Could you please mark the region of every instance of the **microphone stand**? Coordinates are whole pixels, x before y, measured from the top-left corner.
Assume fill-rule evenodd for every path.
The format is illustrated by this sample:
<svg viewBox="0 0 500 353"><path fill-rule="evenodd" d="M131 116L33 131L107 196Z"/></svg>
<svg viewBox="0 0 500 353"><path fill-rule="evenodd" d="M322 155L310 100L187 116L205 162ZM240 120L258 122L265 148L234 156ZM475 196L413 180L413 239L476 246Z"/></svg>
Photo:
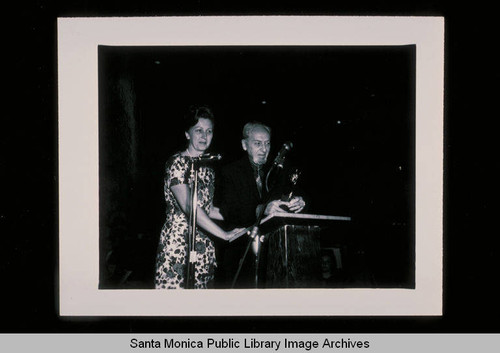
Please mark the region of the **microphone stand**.
<svg viewBox="0 0 500 353"><path fill-rule="evenodd" d="M192 180L192 184L190 190L189 224L188 242L187 265L186 281L185 288L188 289L194 289L195 277L195 266L197 258L197 254L195 246L196 242L196 229L198 201L198 179L199 163L215 161L222 159L221 155L214 155L206 154L198 157L191 157L190 174Z"/></svg>
<svg viewBox="0 0 500 353"><path fill-rule="evenodd" d="M192 179L192 184L190 192L190 199L189 226L188 243L187 266L186 282L185 287L187 289L194 289L195 266L197 255L195 248L196 236L197 205L198 174L198 166L196 160L192 160L191 163L190 171Z"/></svg>
<svg viewBox="0 0 500 353"><path fill-rule="evenodd" d="M250 238L248 241L244 254L240 260L238 268L231 285L233 289L238 278L243 265L245 259L252 244L254 244L255 259L254 266L255 267L254 284L255 288L258 288L259 275L258 275L260 256L261 244L259 233L259 226L264 214L265 209L267 204L270 200L272 193L271 194L272 189L267 192L266 198L264 199L263 206L259 211L256 221L251 228ZM271 171L274 167L274 164L268 172L267 176L268 176ZM266 190L267 188L267 177L266 178ZM275 185L274 183L273 189Z"/></svg>

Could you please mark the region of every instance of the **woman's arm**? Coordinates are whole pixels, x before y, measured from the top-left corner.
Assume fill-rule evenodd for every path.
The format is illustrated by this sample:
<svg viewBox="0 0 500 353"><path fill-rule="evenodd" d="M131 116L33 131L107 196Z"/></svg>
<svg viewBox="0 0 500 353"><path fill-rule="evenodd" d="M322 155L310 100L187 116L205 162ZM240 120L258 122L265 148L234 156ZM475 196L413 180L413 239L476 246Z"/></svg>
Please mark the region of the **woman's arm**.
<svg viewBox="0 0 500 353"><path fill-rule="evenodd" d="M215 223L214 223L203 209L198 206L197 209L197 223L200 227L209 232L215 236L224 240L229 240L233 232L226 232L220 227ZM184 184L177 184L170 188L183 212L188 215L189 210L189 206L191 202L190 197L190 189L188 185ZM210 213L212 214L212 210Z"/></svg>
<svg viewBox="0 0 500 353"><path fill-rule="evenodd" d="M221 213L219 208L212 205L210 210L209 217L212 219L223 221L224 219L223 215Z"/></svg>

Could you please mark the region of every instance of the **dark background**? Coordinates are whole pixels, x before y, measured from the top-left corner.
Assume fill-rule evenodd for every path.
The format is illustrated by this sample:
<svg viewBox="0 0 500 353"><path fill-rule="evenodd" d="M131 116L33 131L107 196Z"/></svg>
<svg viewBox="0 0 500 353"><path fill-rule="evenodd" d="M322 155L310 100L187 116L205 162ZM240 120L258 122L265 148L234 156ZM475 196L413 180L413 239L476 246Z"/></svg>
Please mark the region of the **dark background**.
<svg viewBox="0 0 500 353"><path fill-rule="evenodd" d="M312 0L304 4L277 1L272 4L256 0L250 3L217 1L209 5L203 1L162 2L156 1L40 1L7 4L6 13L11 19L4 46L6 99L7 107L1 130L2 207L0 218L2 241L0 267L3 287L2 332L283 332L451 332L456 333L479 332L499 332L497 279L499 251L492 197L497 174L495 127L498 114L499 78L496 41L498 32L496 14L490 3L479 1L472 3L431 0L415 2L385 1L353 1L346 3L325 3ZM445 153L444 198L444 304L442 317L358 317L262 318L186 318L181 320L165 318L59 318L58 313L58 234L57 101L56 18L62 16L112 16L215 15L233 15L408 15L445 16L445 136L443 149Z"/></svg>
<svg viewBox="0 0 500 353"><path fill-rule="evenodd" d="M182 117L189 104L203 102L212 107L216 116L215 136L210 150L223 154L224 159L216 168L244 155L241 146L242 127L247 121L258 120L271 125L273 145L270 155L271 160L285 141L293 141L294 147L287 157L286 164L297 166L302 172L299 183L309 201L308 213L349 216L354 220L348 224L333 224L322 236L323 247L342 247L343 267L332 285L354 287L397 287L414 288L414 126L415 46L375 47L99 47L99 137L101 273L100 288L152 288L155 253L164 217L163 185L164 165L169 156L186 147Z"/></svg>

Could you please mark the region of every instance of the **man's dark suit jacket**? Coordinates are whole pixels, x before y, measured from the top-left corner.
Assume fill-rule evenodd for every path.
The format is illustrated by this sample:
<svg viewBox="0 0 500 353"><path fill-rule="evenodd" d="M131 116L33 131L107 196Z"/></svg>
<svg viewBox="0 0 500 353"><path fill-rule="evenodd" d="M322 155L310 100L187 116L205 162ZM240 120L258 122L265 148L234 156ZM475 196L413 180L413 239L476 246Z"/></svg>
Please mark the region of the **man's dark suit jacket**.
<svg viewBox="0 0 500 353"><path fill-rule="evenodd" d="M245 155L244 157L223 167L216 178L216 192L215 205L219 207L224 219L224 227L228 230L238 227L250 227L257 221L256 208L267 198L265 194L260 197L249 157ZM220 244L218 254L219 278L225 278L218 282L227 287L234 277L249 240L246 235L229 244ZM236 288L251 288L255 286L254 279L255 275L254 264L254 255L250 249L237 282ZM271 195L268 200L280 199L284 183L282 177L271 191ZM265 176L269 167L263 166Z"/></svg>
<svg viewBox="0 0 500 353"><path fill-rule="evenodd" d="M216 178L216 196L214 201L224 218L224 228L228 230L238 227L248 227L254 224L256 220L256 208L262 201L258 191L256 182L254 178L254 172L247 154L244 157L223 167L220 171ZM219 244L217 256L218 268L216 274L216 284L220 287L230 287L235 275L242 257L248 244L248 237L244 236L228 244ZM236 288L250 288L254 287L253 274L254 274L253 265L254 255L250 250L245 259L244 266L241 271L237 283Z"/></svg>
<svg viewBox="0 0 500 353"><path fill-rule="evenodd" d="M254 176L254 172L248 157L244 157L226 166L222 169L217 182L216 191L219 195L220 204L218 206L225 220L225 224L229 227L247 227L252 225L256 220L256 208L263 201L259 194Z"/></svg>

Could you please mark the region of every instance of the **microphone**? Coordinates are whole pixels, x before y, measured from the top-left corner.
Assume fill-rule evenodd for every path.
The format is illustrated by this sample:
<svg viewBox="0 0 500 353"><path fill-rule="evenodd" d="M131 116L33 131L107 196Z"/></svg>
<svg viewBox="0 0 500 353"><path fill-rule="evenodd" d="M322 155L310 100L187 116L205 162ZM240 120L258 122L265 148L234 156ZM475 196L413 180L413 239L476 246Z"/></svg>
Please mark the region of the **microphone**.
<svg viewBox="0 0 500 353"><path fill-rule="evenodd" d="M197 157L193 157L194 160L197 161L203 162L218 161L222 159L222 158L221 154L214 154L206 153L208 154L203 154Z"/></svg>
<svg viewBox="0 0 500 353"><path fill-rule="evenodd" d="M293 143L289 141L287 142L285 142L282 147L275 159L273 163L273 165L279 167L279 168L283 168L284 159L287 152L291 150L293 147Z"/></svg>

